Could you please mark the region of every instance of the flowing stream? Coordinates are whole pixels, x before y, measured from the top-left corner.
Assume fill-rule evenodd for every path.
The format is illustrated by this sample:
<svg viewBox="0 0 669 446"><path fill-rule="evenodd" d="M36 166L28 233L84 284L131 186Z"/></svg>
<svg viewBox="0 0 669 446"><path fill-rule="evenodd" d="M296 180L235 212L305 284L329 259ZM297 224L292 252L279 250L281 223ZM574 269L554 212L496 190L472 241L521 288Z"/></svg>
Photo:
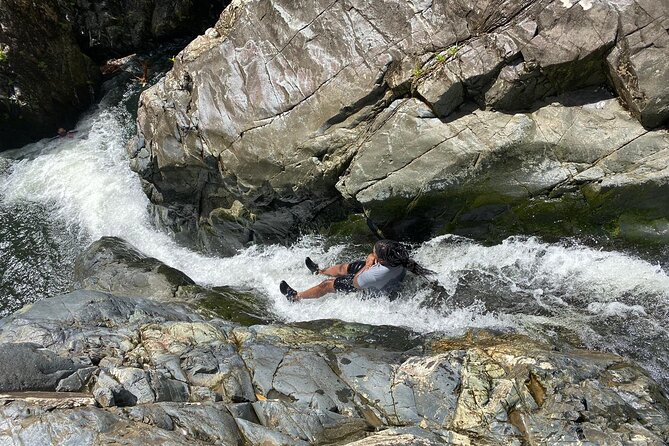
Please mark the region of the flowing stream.
<svg viewBox="0 0 669 446"><path fill-rule="evenodd" d="M152 227L147 210L148 200L141 189L139 179L129 168L125 147L134 130L134 119L129 110L136 101L138 87L132 87L112 105L107 100L81 120L73 137L44 140L0 156L0 315L8 314L26 303L69 291L75 256L101 236L117 236L127 240L141 251L182 271L203 286L229 285L254 289L269 299L278 318L289 322L331 318L376 325L399 325L421 333L461 334L471 327L520 332L554 342L616 352L639 361L664 387L669 389L669 268L666 249L652 253L569 239L549 243L533 237L513 237L489 247L468 239L452 236L437 237L415 248L415 258L438 273L436 277L441 293L423 279L411 278L397 299L367 298L356 294L328 296L319 300L289 304L278 291L278 281L285 279L298 290L316 284L319 278L309 275L302 261L307 254L323 265L350 260L370 248L342 244L332 245L322 238L308 235L291 247L277 246L251 247L230 258L207 257L177 245L167 234Z"/></svg>

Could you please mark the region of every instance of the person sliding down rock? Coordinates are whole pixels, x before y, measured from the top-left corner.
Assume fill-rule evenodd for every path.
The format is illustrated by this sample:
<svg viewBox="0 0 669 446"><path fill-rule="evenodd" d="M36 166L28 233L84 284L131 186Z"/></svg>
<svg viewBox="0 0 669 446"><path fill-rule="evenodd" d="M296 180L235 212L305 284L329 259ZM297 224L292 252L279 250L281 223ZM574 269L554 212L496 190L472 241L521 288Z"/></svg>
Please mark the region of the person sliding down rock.
<svg viewBox="0 0 669 446"><path fill-rule="evenodd" d="M345 292L352 292L358 290L374 290L386 293L392 292L398 289L408 270L417 275L424 276L434 274L434 272L421 266L411 259L405 246L398 242L385 239L377 241L371 254L368 255L365 261L356 261L332 266L322 269L308 257L304 260L307 267L313 274L321 274L335 278L325 280L319 284L302 292L297 292L284 281L280 282L280 290L289 301L293 302L304 299L315 299L336 291Z"/></svg>

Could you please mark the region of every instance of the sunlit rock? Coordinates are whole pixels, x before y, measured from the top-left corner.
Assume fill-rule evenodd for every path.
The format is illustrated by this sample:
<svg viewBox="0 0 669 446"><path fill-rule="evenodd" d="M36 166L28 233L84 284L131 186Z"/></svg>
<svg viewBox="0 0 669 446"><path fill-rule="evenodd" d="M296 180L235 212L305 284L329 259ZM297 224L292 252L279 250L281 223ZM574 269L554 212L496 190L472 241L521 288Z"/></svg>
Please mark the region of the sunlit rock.
<svg viewBox="0 0 669 446"><path fill-rule="evenodd" d="M135 170L141 175L157 221L197 248L227 254L249 244L284 242L302 231L316 229L361 208L389 237L423 239L435 234L454 231L475 237L495 237L521 232L573 234L583 232L625 236L618 220L633 188L658 201L638 208L650 226L666 216L667 159L660 148L625 165L623 172L634 172L634 184L597 189L601 178L573 182L575 176L598 165L647 131L610 97L619 95L646 128L665 123L666 67L654 61L664 60L666 7L658 2L625 1L565 1L443 2L357 2L350 7L320 1L306 7L290 2L234 2L222 15L214 30L194 40L177 58L173 69L161 82L142 95L138 119L139 137L129 149ZM662 142L653 146L666 146L666 133L659 129L648 136ZM654 172L637 170L655 155ZM399 123L413 112L413 122ZM407 101L412 112L397 106Z"/></svg>

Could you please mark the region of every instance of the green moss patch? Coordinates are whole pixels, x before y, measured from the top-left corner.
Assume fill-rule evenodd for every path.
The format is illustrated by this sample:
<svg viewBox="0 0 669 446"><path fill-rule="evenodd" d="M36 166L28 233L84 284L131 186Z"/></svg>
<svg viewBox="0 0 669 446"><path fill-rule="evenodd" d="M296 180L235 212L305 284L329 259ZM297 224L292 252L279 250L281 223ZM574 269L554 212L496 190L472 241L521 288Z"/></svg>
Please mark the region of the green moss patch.
<svg viewBox="0 0 669 446"><path fill-rule="evenodd" d="M513 197L494 191L486 191L480 187L467 190L429 193L411 200L397 197L383 202L370 203L369 213L373 221L386 233L395 238L414 239L426 239L436 235L451 233L462 235L489 242L495 243L511 235L523 234L554 238L569 236L604 236L648 243L666 243L669 239L669 207L663 188L652 185L641 185L603 190L596 185L589 185L556 197L545 195L528 198Z"/></svg>
<svg viewBox="0 0 669 446"><path fill-rule="evenodd" d="M216 287L212 289L206 289L198 287L197 293L199 298L194 304L209 313L225 320L238 323L246 326L271 323L276 320L275 315L271 312L269 302L262 297L251 291L238 290L228 287Z"/></svg>

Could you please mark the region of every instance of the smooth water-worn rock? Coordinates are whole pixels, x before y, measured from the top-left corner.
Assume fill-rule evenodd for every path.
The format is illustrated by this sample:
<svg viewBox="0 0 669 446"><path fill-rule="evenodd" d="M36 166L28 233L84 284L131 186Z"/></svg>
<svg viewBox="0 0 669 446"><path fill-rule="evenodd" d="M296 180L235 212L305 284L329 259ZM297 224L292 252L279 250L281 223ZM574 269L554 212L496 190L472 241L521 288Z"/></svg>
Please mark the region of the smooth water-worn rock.
<svg viewBox="0 0 669 446"><path fill-rule="evenodd" d="M132 297L145 297L156 301L187 302L196 303L202 309L229 320L247 325L272 321L273 313L265 298L250 290L240 290L229 287L217 287L210 289L197 285L184 273L140 252L126 241L116 237L104 237L89 246L75 261L73 288L105 292Z"/></svg>
<svg viewBox="0 0 669 446"><path fill-rule="evenodd" d="M180 287L195 284L192 280L182 272L168 266L156 259L148 257L138 251L132 246L123 240L115 237L104 237L89 246L86 251L77 257L74 274L74 289L90 289L122 295L149 297L158 300L174 299Z"/></svg>
<svg viewBox="0 0 669 446"><path fill-rule="evenodd" d="M59 9L57 0L47 0L36 2L21 0L7 0L0 3L0 21L2 28L0 35L0 151L18 147L43 137L56 137L59 128L72 129L79 114L92 104L100 76L99 71L90 59L82 53L77 44L71 26L65 14Z"/></svg>
<svg viewBox="0 0 669 446"><path fill-rule="evenodd" d="M661 233L656 227L666 225L667 205L661 200L667 180L666 131L647 131L666 122L667 66L660 63L666 50L666 5L659 0L574 2L553 0L510 0L503 2L404 2L302 3L256 1L233 2L222 15L215 29L192 42L177 58L173 69L160 83L142 95L138 119L139 137L129 148L134 169L141 174L156 220L185 241L203 249L229 253L248 243L286 241L303 229L314 229L351 210L364 210L391 237L423 237L460 228L469 235L483 236L500 227L510 230L550 231L558 216L578 212L576 225L560 225L561 234L607 226L611 235L627 235L618 221L625 212L619 207L633 188L647 203L627 211L636 235ZM642 136L655 141L641 154L602 176L572 177L601 164L596 155L605 159ZM643 126L614 102L609 92L621 99ZM545 136L542 117L554 121ZM481 135L493 127L503 132L499 142L494 132ZM601 137L605 129L617 130L611 139ZM532 216L544 213L548 215L534 224ZM502 131L508 121L515 130ZM592 150L581 141L596 143ZM576 137L578 144L565 148Z"/></svg>

